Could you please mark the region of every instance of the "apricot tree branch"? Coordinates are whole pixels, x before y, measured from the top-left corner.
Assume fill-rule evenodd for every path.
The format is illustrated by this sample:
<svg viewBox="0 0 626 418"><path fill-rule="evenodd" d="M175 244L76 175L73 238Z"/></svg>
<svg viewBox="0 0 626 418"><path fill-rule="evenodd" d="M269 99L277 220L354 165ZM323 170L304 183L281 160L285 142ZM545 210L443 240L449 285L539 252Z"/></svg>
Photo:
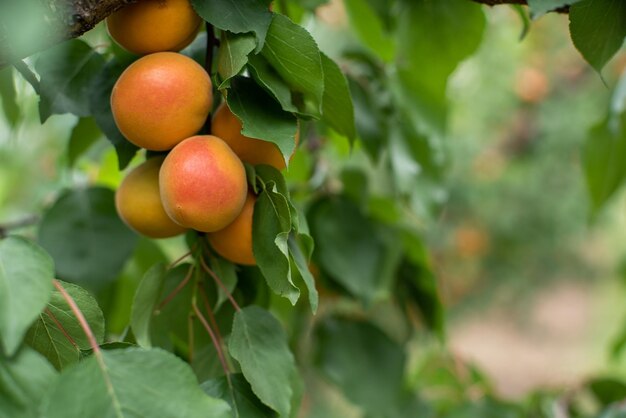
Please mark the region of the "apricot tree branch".
<svg viewBox="0 0 626 418"><path fill-rule="evenodd" d="M130 3L134 3L139 0L16 0L0 2L0 69L35 53L51 47L65 40L78 37L94 27L112 13ZM526 5L528 0L470 0L477 3L486 4L491 6L509 4ZM562 12L567 12L567 7L556 10Z"/></svg>
<svg viewBox="0 0 626 418"><path fill-rule="evenodd" d="M4 67L65 40L78 37L88 31L115 11L128 4L136 2L138 0L21 0L0 3L0 68Z"/></svg>

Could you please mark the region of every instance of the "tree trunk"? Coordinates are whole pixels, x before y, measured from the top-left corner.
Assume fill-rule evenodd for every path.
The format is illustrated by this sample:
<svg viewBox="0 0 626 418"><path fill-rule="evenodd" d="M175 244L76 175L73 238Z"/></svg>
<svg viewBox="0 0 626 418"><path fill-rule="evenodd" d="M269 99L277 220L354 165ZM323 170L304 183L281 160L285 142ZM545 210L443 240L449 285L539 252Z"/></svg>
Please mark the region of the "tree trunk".
<svg viewBox="0 0 626 418"><path fill-rule="evenodd" d="M65 40L78 37L92 28L110 14L128 4L139 0L0 0L0 68L4 67ZM472 1L493 6L504 4L527 4L527 0L472 0Z"/></svg>

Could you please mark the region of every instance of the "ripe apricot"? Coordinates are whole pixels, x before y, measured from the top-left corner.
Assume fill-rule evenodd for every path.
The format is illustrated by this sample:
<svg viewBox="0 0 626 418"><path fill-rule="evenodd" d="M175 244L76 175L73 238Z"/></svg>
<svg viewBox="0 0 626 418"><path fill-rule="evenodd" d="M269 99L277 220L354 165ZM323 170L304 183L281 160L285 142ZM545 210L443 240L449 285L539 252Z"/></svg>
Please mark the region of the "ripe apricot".
<svg viewBox="0 0 626 418"><path fill-rule="evenodd" d="M247 188L245 169L240 160L224 141L212 135L189 137L176 146L166 157L160 172L160 186L162 202L168 215L178 224L204 232L212 232L222 229L232 222L240 213L246 200Z"/></svg>
<svg viewBox="0 0 626 418"><path fill-rule="evenodd" d="M109 16L106 20L107 27L110 35L120 46L133 53L141 55L164 51L179 51L192 42L196 35L202 21L193 9L188 0L141 0L136 3L128 5Z"/></svg>
<svg viewBox="0 0 626 418"><path fill-rule="evenodd" d="M254 205L256 201L256 196L249 191L243 209L233 222L221 230L207 234L207 238L214 250L220 255L226 259L234 263L246 265L255 265L256 263L252 247L252 228Z"/></svg>
<svg viewBox="0 0 626 418"><path fill-rule="evenodd" d="M131 142L142 148L160 151L170 149L180 141L195 134L200 130L209 114L213 101L211 80L206 71L192 59L180 54L171 52L160 52L143 57L131 64L121 75L114 86L111 97L112 112L116 123L122 134Z"/></svg>
<svg viewBox="0 0 626 418"><path fill-rule="evenodd" d="M215 112L212 122L212 133L221 138L229 145L241 160L253 165L264 164L273 166L279 170L285 169L286 165L283 156L279 149L274 143L245 136L241 133L243 127L241 121L233 114L225 103L222 103ZM297 132L295 141L297 147L299 140L299 136Z"/></svg>
<svg viewBox="0 0 626 418"><path fill-rule="evenodd" d="M139 233L152 238L163 238L175 236L184 232L185 228L175 223L169 218L164 209L161 200L159 186L159 170L164 159L162 156L150 159L133 169L124 179L116 192L115 199L117 211L121 219L132 229Z"/></svg>

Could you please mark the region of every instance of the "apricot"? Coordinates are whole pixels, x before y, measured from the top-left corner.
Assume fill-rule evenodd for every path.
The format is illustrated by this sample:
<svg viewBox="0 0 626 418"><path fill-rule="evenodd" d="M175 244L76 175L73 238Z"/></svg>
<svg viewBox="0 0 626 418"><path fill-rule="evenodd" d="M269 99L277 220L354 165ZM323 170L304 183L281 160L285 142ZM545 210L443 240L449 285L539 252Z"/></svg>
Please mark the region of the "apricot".
<svg viewBox="0 0 626 418"><path fill-rule="evenodd" d="M187 138L176 146L166 157L161 168L159 177L162 202L167 214L178 224L204 232L212 232L222 229L232 222L240 214L246 200L247 186L245 170L243 164L225 142L216 136L206 135Z"/></svg>
<svg viewBox="0 0 626 418"><path fill-rule="evenodd" d="M212 122L212 133L225 141L238 156L243 161L253 165L264 164L273 166L279 170L285 169L286 165L283 156L279 149L274 143L245 136L241 133L243 127L241 122L231 111L225 103L222 103L215 112ZM296 133L296 147L299 141L299 133Z"/></svg>
<svg viewBox="0 0 626 418"><path fill-rule="evenodd" d="M128 5L109 16L106 20L107 27L110 35L119 45L130 52L141 55L165 51L179 51L191 43L196 36L202 21L193 9L188 0L141 0L136 3Z"/></svg>
<svg viewBox="0 0 626 418"><path fill-rule="evenodd" d="M143 235L153 238L163 238L175 236L184 232L185 228L175 223L169 218L164 209L161 200L159 186L159 170L165 157L156 157L146 161L129 172L120 185L115 196L116 209L120 217L130 228Z"/></svg>
<svg viewBox="0 0 626 418"><path fill-rule="evenodd" d="M142 148L159 151L168 150L184 139L197 133L203 126L211 108L213 100L211 79L205 70L192 59L180 54L171 52L160 52L143 57L131 64L121 75L114 86L111 97L112 112L117 126L123 135L131 142Z"/></svg>
<svg viewBox="0 0 626 418"><path fill-rule="evenodd" d="M252 227L254 207L256 200L256 196L249 191L246 200L243 209L233 222L221 230L207 234L207 238L214 250L224 258L234 263L246 265L256 265L252 244Z"/></svg>

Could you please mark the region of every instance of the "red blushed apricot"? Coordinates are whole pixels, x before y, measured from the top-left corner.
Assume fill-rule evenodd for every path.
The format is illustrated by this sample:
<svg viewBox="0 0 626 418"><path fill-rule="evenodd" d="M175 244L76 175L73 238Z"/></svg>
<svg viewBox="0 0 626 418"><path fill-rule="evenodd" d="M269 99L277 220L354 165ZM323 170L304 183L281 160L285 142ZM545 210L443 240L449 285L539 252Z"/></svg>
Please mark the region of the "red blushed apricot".
<svg viewBox="0 0 626 418"><path fill-rule="evenodd" d="M264 164L273 166L279 170L285 169L286 165L283 156L278 147L273 143L244 136L241 132L243 128L241 121L233 114L225 103L222 103L215 112L212 122L212 133L225 141L238 156L243 161L253 165ZM295 136L296 148L299 141L299 132Z"/></svg>
<svg viewBox="0 0 626 418"><path fill-rule="evenodd" d="M131 142L142 148L159 151L168 150L184 139L196 134L202 127L210 111L213 100L211 79L204 69L192 59L181 54L170 52L160 52L143 57L131 64L121 75L114 86L111 97L111 107L116 124L124 136Z"/></svg>
<svg viewBox="0 0 626 418"><path fill-rule="evenodd" d="M133 53L141 55L165 51L179 51L191 43L195 37L202 21L193 9L188 0L141 0L136 3L126 6L108 17L106 22L109 33L114 40L125 49Z"/></svg>
<svg viewBox="0 0 626 418"><path fill-rule="evenodd" d="M222 229L232 222L240 213L246 200L247 188L246 176L244 166L227 144L218 137L208 135L190 137L179 144L168 154L161 168L159 178L162 202L167 213L177 224L204 232L212 232Z"/></svg>
<svg viewBox="0 0 626 418"><path fill-rule="evenodd" d="M133 169L124 179L116 192L115 197L116 208L120 217L130 228L143 235L153 238L163 238L175 236L184 232L185 228L175 223L169 218L164 209L161 200L159 188L159 171L164 158L152 158Z"/></svg>
<svg viewBox="0 0 626 418"><path fill-rule="evenodd" d="M207 234L207 238L214 250L224 258L234 263L246 265L256 265L252 244L252 227L254 207L256 200L256 196L249 192L246 199L243 209L234 221L224 228L218 231Z"/></svg>

